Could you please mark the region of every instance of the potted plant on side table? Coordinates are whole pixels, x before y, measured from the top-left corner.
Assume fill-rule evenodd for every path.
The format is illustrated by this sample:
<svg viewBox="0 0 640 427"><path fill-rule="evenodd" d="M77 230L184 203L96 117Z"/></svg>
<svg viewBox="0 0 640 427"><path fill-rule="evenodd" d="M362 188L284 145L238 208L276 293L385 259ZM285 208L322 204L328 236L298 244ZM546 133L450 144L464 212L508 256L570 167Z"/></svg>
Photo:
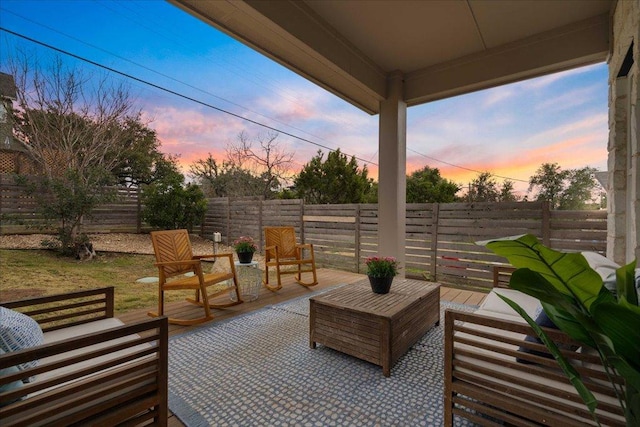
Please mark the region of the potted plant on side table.
<svg viewBox="0 0 640 427"><path fill-rule="evenodd" d="M365 261L367 268L366 272L373 292L380 294L386 294L389 292L393 279L398 273L399 268L397 261L394 257L381 257L375 256L373 257L368 257Z"/></svg>
<svg viewBox="0 0 640 427"><path fill-rule="evenodd" d="M233 246L237 254L239 262L245 264L251 263L253 257L253 253L257 251L257 247L254 241L251 237L243 236L234 241Z"/></svg>

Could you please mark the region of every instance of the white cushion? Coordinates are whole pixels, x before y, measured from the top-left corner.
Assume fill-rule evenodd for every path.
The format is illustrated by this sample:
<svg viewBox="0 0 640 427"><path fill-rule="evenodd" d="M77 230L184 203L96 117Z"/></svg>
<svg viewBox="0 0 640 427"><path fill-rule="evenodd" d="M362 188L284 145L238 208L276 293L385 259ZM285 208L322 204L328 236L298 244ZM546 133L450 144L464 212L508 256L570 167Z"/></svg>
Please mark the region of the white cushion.
<svg viewBox="0 0 640 427"><path fill-rule="evenodd" d="M539 301L535 298L516 290L504 288L494 288L485 298L479 309L488 312L493 312L495 313L521 317L511 307L498 296L499 293L515 302L526 311L528 315L535 318L541 306Z"/></svg>
<svg viewBox="0 0 640 427"><path fill-rule="evenodd" d="M10 309L0 306L0 348L5 352L12 352L36 346L43 343L43 332L38 323L33 319L26 315ZM23 370L38 366L38 360L34 360L18 365L18 369ZM29 381L34 378L29 378L24 381Z"/></svg>
<svg viewBox="0 0 640 427"><path fill-rule="evenodd" d="M615 279L615 272L620 266L616 263L603 256L598 253L586 251L581 253L584 256L591 268L595 270L600 275L603 280L607 280L612 273L614 274L614 281Z"/></svg>
<svg viewBox="0 0 640 427"><path fill-rule="evenodd" d="M72 338L91 333L98 333L102 331L123 325L124 323L115 318L107 318L83 324L47 332L43 335L45 344L54 343L65 339ZM95 358L81 362L69 365L65 365L57 369L45 372L37 376L37 381L43 381L86 368L133 353L142 349L150 347L150 344L146 343L114 352ZM43 358L39 361L43 366L52 363L75 356L87 353L120 343L131 341L139 338L139 335L133 334L113 340L103 342L86 347L75 349L70 349L64 353L53 356ZM60 386L56 386L36 392L30 394L30 397Z"/></svg>
<svg viewBox="0 0 640 427"><path fill-rule="evenodd" d="M107 318L91 322L55 330L44 333L44 344L48 344L63 340L68 338L72 338L91 333L98 332L111 328L121 326L125 323L116 318Z"/></svg>

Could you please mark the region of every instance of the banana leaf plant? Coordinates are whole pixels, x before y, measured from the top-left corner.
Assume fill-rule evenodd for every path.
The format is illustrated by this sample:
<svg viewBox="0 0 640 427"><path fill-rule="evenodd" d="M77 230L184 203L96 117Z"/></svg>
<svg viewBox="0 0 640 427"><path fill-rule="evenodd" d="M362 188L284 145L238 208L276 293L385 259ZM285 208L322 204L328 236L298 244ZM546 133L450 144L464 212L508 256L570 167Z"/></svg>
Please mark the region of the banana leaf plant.
<svg viewBox="0 0 640 427"><path fill-rule="evenodd" d="M559 252L544 246L531 234L477 243L485 246L497 254L506 258L516 269L510 280L510 287L540 300L543 309L556 326L583 345L596 349L608 374L617 374L625 378L625 387L620 387L612 380L612 384L624 413L627 426L640 426L640 310L634 277L635 261L618 269L616 273L616 295L606 288L600 275L592 269L582 254ZM502 299L521 315L534 330L556 360L578 392L599 426L595 411L598 401L585 385L574 367L567 361L553 342L527 313L511 300L500 295Z"/></svg>

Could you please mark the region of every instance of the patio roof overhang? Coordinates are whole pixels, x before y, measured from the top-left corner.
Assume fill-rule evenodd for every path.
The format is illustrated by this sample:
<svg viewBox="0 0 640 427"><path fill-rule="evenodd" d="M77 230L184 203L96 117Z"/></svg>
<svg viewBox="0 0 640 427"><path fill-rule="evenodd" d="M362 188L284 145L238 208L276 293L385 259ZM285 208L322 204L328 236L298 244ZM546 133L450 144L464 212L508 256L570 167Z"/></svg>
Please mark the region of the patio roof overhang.
<svg viewBox="0 0 640 427"><path fill-rule="evenodd" d="M610 14L616 0L561 1L555 0L524 0L512 1L494 0L366 1L322 0L225 0L221 1L169 0L176 5L326 89L370 114L380 113L380 104L388 95L387 80L392 73L401 71L404 82L404 102L410 106L606 60L610 47Z"/></svg>
<svg viewBox="0 0 640 427"><path fill-rule="evenodd" d="M403 266L406 229L406 107L606 60L611 53L612 21L618 0L433 0L425 1L357 0L227 0L213 1L191 0L168 0L174 4L317 84L370 114L379 114L378 253L395 257Z"/></svg>

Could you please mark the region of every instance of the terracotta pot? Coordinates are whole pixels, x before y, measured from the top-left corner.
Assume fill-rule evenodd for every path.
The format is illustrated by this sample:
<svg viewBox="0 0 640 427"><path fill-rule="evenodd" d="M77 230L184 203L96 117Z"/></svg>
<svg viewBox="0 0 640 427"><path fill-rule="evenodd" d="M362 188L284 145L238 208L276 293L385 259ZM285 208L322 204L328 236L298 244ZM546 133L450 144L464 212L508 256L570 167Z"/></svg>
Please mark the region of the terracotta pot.
<svg viewBox="0 0 640 427"><path fill-rule="evenodd" d="M392 282L394 278L393 276L387 277L376 277L368 276L371 287L373 292L379 294L386 294L389 292Z"/></svg>
<svg viewBox="0 0 640 427"><path fill-rule="evenodd" d="M254 252L237 252L238 259L240 263L245 264L251 263L252 261L253 256Z"/></svg>

